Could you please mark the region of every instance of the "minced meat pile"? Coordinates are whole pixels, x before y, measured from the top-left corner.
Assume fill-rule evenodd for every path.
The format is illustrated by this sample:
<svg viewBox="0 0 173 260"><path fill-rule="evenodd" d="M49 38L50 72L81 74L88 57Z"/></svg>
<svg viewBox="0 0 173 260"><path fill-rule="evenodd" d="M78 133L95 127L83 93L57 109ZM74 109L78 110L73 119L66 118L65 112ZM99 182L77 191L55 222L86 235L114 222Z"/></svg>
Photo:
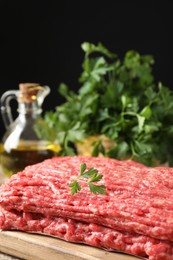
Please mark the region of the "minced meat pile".
<svg viewBox="0 0 173 260"><path fill-rule="evenodd" d="M0 187L0 230L18 230L29 232L44 233L67 241L81 243L105 249L117 251L121 251L152 260L173 260L173 168L167 167L148 167L130 160L124 161L119 161L114 159L84 156L67 156L63 157L55 157L34 165L28 166L21 172L14 175ZM93 167L99 170L103 177L99 184L106 185L106 194L95 194L90 192L88 185L84 182L80 182L81 188L80 192L71 195L69 185L79 174L81 163L86 163L88 169Z"/></svg>

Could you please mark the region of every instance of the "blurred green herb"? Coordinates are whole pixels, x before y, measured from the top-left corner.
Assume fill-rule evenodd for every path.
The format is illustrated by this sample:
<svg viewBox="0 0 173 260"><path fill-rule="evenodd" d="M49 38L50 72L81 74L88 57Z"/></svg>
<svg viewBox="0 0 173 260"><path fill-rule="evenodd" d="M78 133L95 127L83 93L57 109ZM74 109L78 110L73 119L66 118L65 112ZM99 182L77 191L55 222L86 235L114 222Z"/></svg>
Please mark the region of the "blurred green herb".
<svg viewBox="0 0 173 260"><path fill-rule="evenodd" d="M64 103L56 107L54 111L48 111L44 118L46 127L42 128L42 135L46 138L51 136L59 141L62 148L61 155L75 154L76 152L74 148L71 144L93 135L104 135L115 142L115 146L106 151L103 144L96 142L93 148L93 155L97 156L101 152L108 157L113 157L119 159L129 158L151 166L168 162L172 167L173 163L173 93L169 88L164 86L161 82L155 83L152 67L154 63L154 58L150 55L141 55L137 52L133 50L128 50L123 59L119 59L117 54L112 53L100 43L96 45L86 42L82 44L82 49L85 53L82 68L82 72L79 78L80 87L77 93L70 91L68 87L63 83L59 85L59 92L65 99ZM39 134L39 126L37 130Z"/></svg>
<svg viewBox="0 0 173 260"><path fill-rule="evenodd" d="M75 180L69 184L69 186L71 189L71 194L73 195L82 189L79 183L79 180L82 181L81 179L86 179L90 181L85 181L89 186L90 191L93 193L106 194L105 186L103 185L96 185L92 183L98 182L102 179L103 175L98 173L98 170L93 168L90 168L90 169L86 171L87 165L86 167L86 163L82 163L80 167L80 172L79 176L77 176Z"/></svg>

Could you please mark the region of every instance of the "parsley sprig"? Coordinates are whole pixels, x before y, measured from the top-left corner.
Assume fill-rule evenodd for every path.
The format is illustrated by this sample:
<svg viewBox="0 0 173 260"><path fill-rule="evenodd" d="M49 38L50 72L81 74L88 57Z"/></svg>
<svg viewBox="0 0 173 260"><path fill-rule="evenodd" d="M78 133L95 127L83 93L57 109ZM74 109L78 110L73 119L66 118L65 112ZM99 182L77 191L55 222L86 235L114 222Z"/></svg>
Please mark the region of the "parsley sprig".
<svg viewBox="0 0 173 260"><path fill-rule="evenodd" d="M74 181L69 184L69 186L71 189L71 194L73 195L81 190L81 186L79 183L79 178L81 182L82 181L83 181L89 185L89 188L92 193L97 194L106 194L105 185L96 185L93 183L98 182L102 179L103 175L99 173L97 169L91 168L88 170L86 170L87 166L86 163L82 163L80 167L80 172L79 176L76 177ZM86 179L88 180L85 180Z"/></svg>

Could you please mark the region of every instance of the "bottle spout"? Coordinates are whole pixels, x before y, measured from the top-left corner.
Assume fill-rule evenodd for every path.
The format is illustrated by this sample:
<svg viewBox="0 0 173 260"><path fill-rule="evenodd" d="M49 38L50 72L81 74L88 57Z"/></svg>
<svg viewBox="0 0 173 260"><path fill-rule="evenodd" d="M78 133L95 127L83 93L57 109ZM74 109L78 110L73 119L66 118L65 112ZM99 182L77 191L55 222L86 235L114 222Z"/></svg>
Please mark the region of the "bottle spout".
<svg viewBox="0 0 173 260"><path fill-rule="evenodd" d="M50 92L50 87L46 85L42 86L39 87L41 87L38 92L37 101L38 99L38 104L40 107L43 103L45 98Z"/></svg>

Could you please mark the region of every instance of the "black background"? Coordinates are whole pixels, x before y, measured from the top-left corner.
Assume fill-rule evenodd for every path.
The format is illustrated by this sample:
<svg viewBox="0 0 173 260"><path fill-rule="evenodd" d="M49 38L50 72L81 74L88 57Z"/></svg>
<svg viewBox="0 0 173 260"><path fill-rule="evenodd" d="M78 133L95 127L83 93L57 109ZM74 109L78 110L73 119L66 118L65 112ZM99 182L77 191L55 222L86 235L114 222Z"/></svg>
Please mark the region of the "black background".
<svg viewBox="0 0 173 260"><path fill-rule="evenodd" d="M155 57L154 73L156 81L160 81L173 90L172 69L172 60L173 56L172 51L173 17L172 13L173 9L173 0L155 1L124 0L104 1L70 1L64 0L58 1L44 1L32 0L28 1L0 0L0 95L10 89L17 89L20 82L38 82L42 84L46 84L50 86L51 92L44 102L44 111L52 109L63 101L58 94L57 89L60 82L66 82L70 88L77 90L79 87L78 79L81 72L81 66L83 59L83 53L80 46L85 40L94 43L102 42L105 46L122 57L127 50L132 49L138 51L142 54L151 54ZM0 136L1 138L5 130L0 116Z"/></svg>

